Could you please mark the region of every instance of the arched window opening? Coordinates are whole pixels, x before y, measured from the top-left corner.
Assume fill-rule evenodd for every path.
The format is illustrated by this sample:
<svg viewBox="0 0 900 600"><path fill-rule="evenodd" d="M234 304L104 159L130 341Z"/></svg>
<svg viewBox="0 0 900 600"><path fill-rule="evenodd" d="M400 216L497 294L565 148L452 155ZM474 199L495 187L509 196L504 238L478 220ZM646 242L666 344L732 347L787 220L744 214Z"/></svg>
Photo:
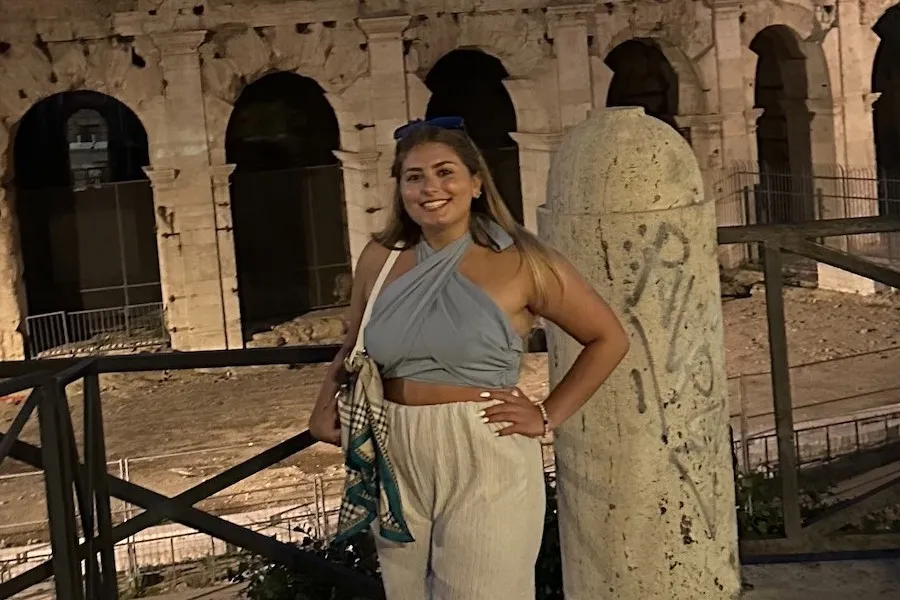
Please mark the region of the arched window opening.
<svg viewBox="0 0 900 600"><path fill-rule="evenodd" d="M499 59L475 49L457 49L445 55L432 67L425 80L426 85L432 93L426 112L426 118L445 116L459 116L465 119L468 132L483 154L500 193L513 216L520 223L524 222L518 148L509 133L517 131L515 108L503 83L508 74Z"/></svg>
<svg viewBox="0 0 900 600"><path fill-rule="evenodd" d="M110 178L109 163L109 133L106 121L98 111L91 109L80 109L69 117L67 125L67 132L71 178L73 188L77 190L109 182Z"/></svg>
<svg viewBox="0 0 900 600"><path fill-rule="evenodd" d="M807 104L807 78L806 59L801 51L796 34L786 26L777 25L765 28L757 34L749 47L758 56L755 79L755 107L762 110L756 130L760 181L755 195L756 221L762 223L795 223L815 218L810 127L811 116Z"/></svg>
<svg viewBox="0 0 900 600"><path fill-rule="evenodd" d="M872 91L881 95L873 106L873 123L876 161L879 183L878 190L880 214L893 215L900 215L900 7L894 6L887 10L872 28L881 40L875 55L872 77Z"/></svg>
<svg viewBox="0 0 900 600"><path fill-rule="evenodd" d="M76 350L86 345L102 348L165 342L167 337L163 314L152 189L141 167L150 164L146 132L136 115L123 104L106 95L90 91L73 91L55 95L36 103L20 121L14 143L15 180L27 302L27 337L30 353Z"/></svg>
<svg viewBox="0 0 900 600"><path fill-rule="evenodd" d="M322 89L314 80L293 73L280 72L267 75L245 88L236 103L226 134L226 152L228 161L237 165L231 188L231 197L240 304L245 337L316 310L344 306L350 301L344 283L351 273L351 265L341 167L333 152L341 147L337 118Z"/></svg>
<svg viewBox="0 0 900 600"><path fill-rule="evenodd" d="M605 63L614 72L607 96L607 107L631 106L642 107L648 115L661 120L678 129L675 118L678 113L678 80L675 71L655 40L638 38L625 41L614 48L605 59Z"/></svg>

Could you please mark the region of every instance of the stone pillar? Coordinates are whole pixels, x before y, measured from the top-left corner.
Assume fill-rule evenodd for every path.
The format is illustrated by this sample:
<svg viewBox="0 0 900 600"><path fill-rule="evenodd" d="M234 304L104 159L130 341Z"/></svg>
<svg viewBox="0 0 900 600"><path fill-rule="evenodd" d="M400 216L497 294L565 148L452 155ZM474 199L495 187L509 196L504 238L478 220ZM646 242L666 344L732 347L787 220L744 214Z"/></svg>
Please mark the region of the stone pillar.
<svg viewBox="0 0 900 600"><path fill-rule="evenodd" d="M0 250L0 305L0 360L16 360L23 359L25 355L24 341L26 308L21 247L15 203L15 191L12 173L12 160L14 140L5 123L0 122Z"/></svg>
<svg viewBox="0 0 900 600"><path fill-rule="evenodd" d="M537 208L545 203L548 177L552 155L562 138L562 134L556 133L541 133L511 132L511 136L518 146L523 207L524 227L532 232L537 232Z"/></svg>
<svg viewBox="0 0 900 600"><path fill-rule="evenodd" d="M233 228L233 217L230 192L231 177L236 167L235 163L210 166L210 176L212 184L215 212L219 267L223 294L223 308L224 314L227 349L242 349L244 344L238 288L237 270Z"/></svg>
<svg viewBox="0 0 900 600"><path fill-rule="evenodd" d="M875 169L874 125L872 111L872 104L877 98L877 94L872 95L871 82L874 57L877 46L871 43L872 32L861 17L861 3L857 0L836 0L836 13L832 12L832 18L839 15L839 26L835 32L839 37L839 60L841 65L854 65L858 68L840 68L839 72L843 103L845 162L846 166L868 169Z"/></svg>
<svg viewBox="0 0 900 600"><path fill-rule="evenodd" d="M714 205L703 197L701 174L690 147L674 129L634 108L597 110L564 138L552 162L547 205L539 210L539 235L566 256L619 315L632 337L632 350L595 397L557 431L555 439L565 598L574 600L731 600L740 594L740 584L732 467L728 428L727 393ZM556 385L583 348L555 327L549 328L551 386Z"/></svg>
<svg viewBox="0 0 900 600"><path fill-rule="evenodd" d="M370 61L371 118L374 126L374 138L355 157L343 152L341 159L345 165L345 193L348 205L348 223L351 222L351 209L356 212L351 225L351 256L354 265L371 232L379 229L385 224L390 211L395 184L390 174L395 144L392 133L410 119L408 84L403 46L403 35L410 22L410 15L360 18L358 24L367 36ZM353 192L349 186L357 186Z"/></svg>
<svg viewBox="0 0 900 600"><path fill-rule="evenodd" d="M721 120L722 156L723 167L727 168L736 161L749 163L755 159L754 149L756 142L754 137L748 137L748 125L745 113L747 109L745 87L743 77L744 70L740 26L743 3L738 0L716 0L712 3L713 13L713 29L718 80L718 100ZM726 225L738 225L744 222L720 223Z"/></svg>
<svg viewBox="0 0 900 600"><path fill-rule="evenodd" d="M371 238L371 233L377 230L383 222L383 216L389 209L389 204L386 206L379 188L379 156L377 152L365 153L342 151L335 151L335 156L341 161L344 181L344 196L347 209L347 218L348 236L351 255L351 263L354 267L365 246Z"/></svg>
<svg viewBox="0 0 900 600"><path fill-rule="evenodd" d="M588 33L595 10L595 5L586 3L555 6L550 6L547 10L554 52L557 60L557 67L560 119L563 130L576 125L586 119L592 108L593 98L590 56L588 46Z"/></svg>
<svg viewBox="0 0 900 600"><path fill-rule="evenodd" d="M719 132L721 147L719 175L716 182L716 199L717 223L722 226L741 225L747 224L747 214L742 190L736 186L731 173L737 165L743 165L745 169L751 168L755 160L755 121L750 125L746 116L746 94L743 76L743 49L741 41L740 21L743 8L738 0L716 0L712 3L717 82L717 94L719 110ZM747 247L740 245L729 245L719 249L720 262L726 267L737 267L748 258Z"/></svg>
<svg viewBox="0 0 900 600"><path fill-rule="evenodd" d="M165 124L158 133L152 157L152 167L145 169L153 184L157 221L157 240L160 259L161 282L172 346L176 350L204 350L228 348L228 321L219 252L220 239L217 228L217 214L211 177L198 48L207 35L204 30L152 34L152 40L159 50L165 84Z"/></svg>

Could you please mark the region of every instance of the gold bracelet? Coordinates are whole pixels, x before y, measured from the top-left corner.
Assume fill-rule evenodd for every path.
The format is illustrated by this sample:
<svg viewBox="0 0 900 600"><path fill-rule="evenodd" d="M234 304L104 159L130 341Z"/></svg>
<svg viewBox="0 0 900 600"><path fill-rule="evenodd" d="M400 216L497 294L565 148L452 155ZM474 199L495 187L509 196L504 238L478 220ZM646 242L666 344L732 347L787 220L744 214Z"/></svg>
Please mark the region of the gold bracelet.
<svg viewBox="0 0 900 600"><path fill-rule="evenodd" d="M550 423L547 411L542 401L537 405L542 415L544 429L543 433L543 437L548 437L550 433Z"/></svg>

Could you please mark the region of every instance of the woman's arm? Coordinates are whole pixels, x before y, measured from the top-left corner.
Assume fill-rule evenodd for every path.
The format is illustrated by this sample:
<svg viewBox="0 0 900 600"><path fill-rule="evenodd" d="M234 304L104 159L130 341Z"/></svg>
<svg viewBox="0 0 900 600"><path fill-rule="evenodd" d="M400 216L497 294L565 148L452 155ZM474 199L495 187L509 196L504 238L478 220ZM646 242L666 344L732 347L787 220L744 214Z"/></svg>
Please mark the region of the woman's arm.
<svg viewBox="0 0 900 600"><path fill-rule="evenodd" d="M555 324L584 347L572 366L544 402L551 428L557 427L578 411L601 386L628 352L629 342L627 334L616 315L609 306L564 257L554 252L553 257L560 275L559 279L548 273L545 298L540 301L536 299L531 305L534 312Z"/></svg>
<svg viewBox="0 0 900 600"><path fill-rule="evenodd" d="M388 250L371 240L364 249L357 263L352 286L350 306L348 312L348 328L343 345L328 367L314 407L309 419L308 426L313 436L323 442L340 445L340 430L335 395L341 382L344 369L343 360L354 347L373 278L373 273L377 273L387 256Z"/></svg>

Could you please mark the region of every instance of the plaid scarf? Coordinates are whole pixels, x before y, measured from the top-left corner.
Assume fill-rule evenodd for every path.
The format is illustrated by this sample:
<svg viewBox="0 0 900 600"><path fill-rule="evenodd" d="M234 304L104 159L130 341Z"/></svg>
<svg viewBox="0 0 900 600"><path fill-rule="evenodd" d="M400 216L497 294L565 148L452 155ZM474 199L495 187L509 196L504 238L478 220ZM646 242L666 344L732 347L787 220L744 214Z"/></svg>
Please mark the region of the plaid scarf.
<svg viewBox="0 0 900 600"><path fill-rule="evenodd" d="M403 517L399 491L391 462L387 454L388 427L381 379L376 364L364 353L353 352L345 361L345 367L350 376L349 384L338 400L346 474L343 496L339 515L338 532L335 541L346 540L363 531L378 517L379 533L385 539L396 542L410 542L414 540Z"/></svg>

